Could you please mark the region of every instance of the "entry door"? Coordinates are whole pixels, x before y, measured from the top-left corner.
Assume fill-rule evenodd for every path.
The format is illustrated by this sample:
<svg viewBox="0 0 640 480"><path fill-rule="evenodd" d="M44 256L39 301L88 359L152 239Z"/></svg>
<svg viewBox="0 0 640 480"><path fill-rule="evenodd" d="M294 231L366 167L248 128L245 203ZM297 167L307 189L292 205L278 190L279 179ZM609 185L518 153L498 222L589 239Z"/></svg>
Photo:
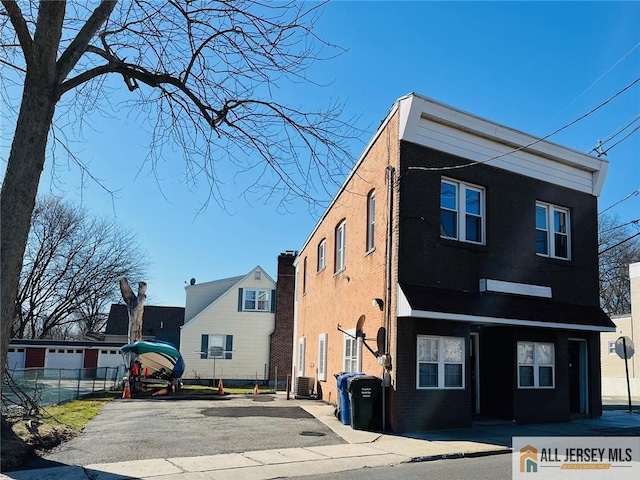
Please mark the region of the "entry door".
<svg viewBox="0 0 640 480"><path fill-rule="evenodd" d="M587 354L587 340L573 339L569 341L569 390L570 412L588 414L588 401Z"/></svg>
<svg viewBox="0 0 640 480"><path fill-rule="evenodd" d="M478 333L471 333L469 346L470 358L471 374L470 374L472 398L472 416L477 417L480 413L480 396L479 373L479 337Z"/></svg>

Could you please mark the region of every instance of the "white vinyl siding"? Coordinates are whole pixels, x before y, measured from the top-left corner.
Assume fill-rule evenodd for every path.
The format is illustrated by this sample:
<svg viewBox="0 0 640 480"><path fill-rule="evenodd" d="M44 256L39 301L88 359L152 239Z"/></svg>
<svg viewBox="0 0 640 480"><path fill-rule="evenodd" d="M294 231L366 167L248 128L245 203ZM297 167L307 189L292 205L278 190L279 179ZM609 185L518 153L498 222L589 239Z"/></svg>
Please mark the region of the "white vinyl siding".
<svg viewBox="0 0 640 480"><path fill-rule="evenodd" d="M554 348L554 343L528 342L517 342L517 348L518 370L518 388L554 388L555 367Z"/></svg>
<svg viewBox="0 0 640 480"><path fill-rule="evenodd" d="M255 280L255 270L244 278L240 278L222 294L216 293L214 300L208 304L194 317L182 327L180 337L180 350L186 366L184 378L189 379L199 378L203 380L212 378L214 363L212 358L201 358L201 335L222 334L233 337L233 345L231 359L218 357L215 361L216 377L222 375L223 380L246 380L265 379L265 366L270 364L270 337L275 327L275 315L270 311L244 311L238 306L243 304L245 290L259 290L271 293L275 286L275 282L263 272L260 280ZM279 371L281 381L285 373Z"/></svg>
<svg viewBox="0 0 640 480"><path fill-rule="evenodd" d="M536 202L536 253L539 255L568 260L570 259L570 218L568 209L548 204Z"/></svg>
<svg viewBox="0 0 640 480"><path fill-rule="evenodd" d="M465 342L463 337L445 337L417 336L417 389L459 389L464 388L465 358Z"/></svg>

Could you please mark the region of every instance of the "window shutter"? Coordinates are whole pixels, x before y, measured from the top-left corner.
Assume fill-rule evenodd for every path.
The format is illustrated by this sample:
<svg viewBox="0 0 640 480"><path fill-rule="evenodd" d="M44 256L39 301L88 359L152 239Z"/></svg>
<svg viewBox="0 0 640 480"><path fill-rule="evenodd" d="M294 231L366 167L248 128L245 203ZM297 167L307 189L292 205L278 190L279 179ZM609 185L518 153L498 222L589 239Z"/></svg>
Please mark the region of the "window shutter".
<svg viewBox="0 0 640 480"><path fill-rule="evenodd" d="M232 359L233 341L233 335L226 335L225 355L225 359Z"/></svg>
<svg viewBox="0 0 640 480"><path fill-rule="evenodd" d="M271 308L270 312L273 313L275 313L276 303L276 290L274 289L275 290L271 290Z"/></svg>
<svg viewBox="0 0 640 480"><path fill-rule="evenodd" d="M239 288L238 293L238 310L239 312L243 311L243 288Z"/></svg>
<svg viewBox="0 0 640 480"><path fill-rule="evenodd" d="M204 334L201 337L201 350L200 359L206 359L207 357L209 336Z"/></svg>

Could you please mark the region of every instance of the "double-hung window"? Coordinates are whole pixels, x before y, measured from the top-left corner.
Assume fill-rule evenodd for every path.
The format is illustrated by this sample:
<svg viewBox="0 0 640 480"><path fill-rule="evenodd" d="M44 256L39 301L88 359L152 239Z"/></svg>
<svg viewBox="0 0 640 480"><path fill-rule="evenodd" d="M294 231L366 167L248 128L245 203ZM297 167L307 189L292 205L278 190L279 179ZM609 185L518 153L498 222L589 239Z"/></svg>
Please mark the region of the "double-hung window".
<svg viewBox="0 0 640 480"><path fill-rule="evenodd" d="M264 290L244 289L243 311L259 311L270 312L270 304L271 290Z"/></svg>
<svg viewBox="0 0 640 480"><path fill-rule="evenodd" d="M326 261L326 239L324 239L318 244L317 255L317 272L319 272L325 269Z"/></svg>
<svg viewBox="0 0 640 480"><path fill-rule="evenodd" d="M518 372L518 388L554 388L554 371L555 367L554 352L554 343L529 342L517 342Z"/></svg>
<svg viewBox="0 0 640 480"><path fill-rule="evenodd" d="M369 194L367 198L367 230L366 247L366 251L369 252L373 250L375 246L374 236L375 230L375 190L372 190Z"/></svg>
<svg viewBox="0 0 640 480"><path fill-rule="evenodd" d="M447 389L464 388L465 344L464 338L458 337L445 337L417 336L417 389Z"/></svg>
<svg viewBox="0 0 640 480"><path fill-rule="evenodd" d="M442 179L440 197L440 231L441 237L462 241L481 244L485 243L484 227L485 223L485 192L483 188L448 179Z"/></svg>
<svg viewBox="0 0 640 480"><path fill-rule="evenodd" d="M536 253L540 255L556 258L570 260L570 221L568 209L545 203L536 202Z"/></svg>
<svg viewBox="0 0 640 480"><path fill-rule="evenodd" d="M335 272L337 273L341 271L345 268L346 226L346 222L342 221L335 229Z"/></svg>
<svg viewBox="0 0 640 480"><path fill-rule="evenodd" d="M201 337L201 344L200 359L232 359L233 341L233 335L215 334L203 334Z"/></svg>

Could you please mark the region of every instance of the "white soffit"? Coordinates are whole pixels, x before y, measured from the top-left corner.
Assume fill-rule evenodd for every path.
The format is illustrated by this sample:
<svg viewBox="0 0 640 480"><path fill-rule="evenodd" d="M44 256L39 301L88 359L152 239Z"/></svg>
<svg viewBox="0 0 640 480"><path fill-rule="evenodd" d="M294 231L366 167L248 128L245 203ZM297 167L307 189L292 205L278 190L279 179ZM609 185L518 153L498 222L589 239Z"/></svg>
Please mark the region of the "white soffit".
<svg viewBox="0 0 640 480"><path fill-rule="evenodd" d="M399 100L400 112L400 139L448 153L476 162L483 162L488 165L598 196L602 189L608 166L607 161L555 144L473 115L418 95L412 94Z"/></svg>
<svg viewBox="0 0 640 480"><path fill-rule="evenodd" d="M552 298L552 287L503 281L488 279L480 279L480 292L496 292L530 296L548 298Z"/></svg>

